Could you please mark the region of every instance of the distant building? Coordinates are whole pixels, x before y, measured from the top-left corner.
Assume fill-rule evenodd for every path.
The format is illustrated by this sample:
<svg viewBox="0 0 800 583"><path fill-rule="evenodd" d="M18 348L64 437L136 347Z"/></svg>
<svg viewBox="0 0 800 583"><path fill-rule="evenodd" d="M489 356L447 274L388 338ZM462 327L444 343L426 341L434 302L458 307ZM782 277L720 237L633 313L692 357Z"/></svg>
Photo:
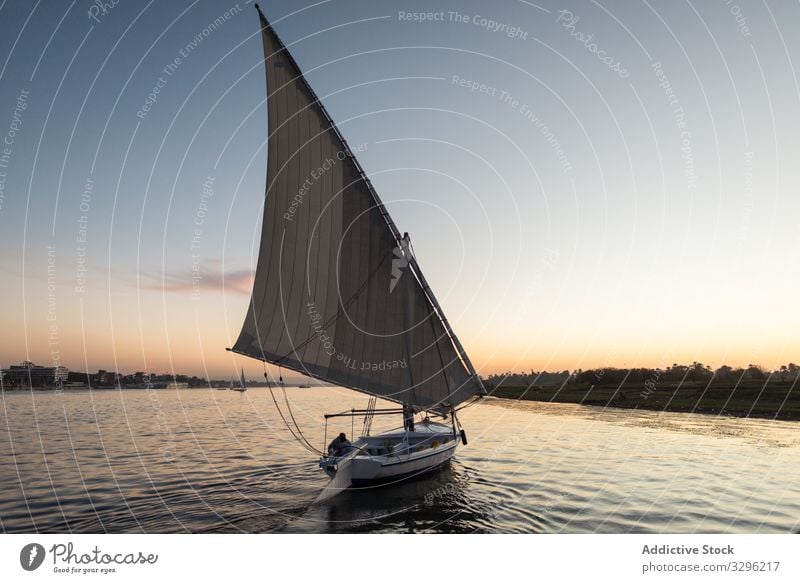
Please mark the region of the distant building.
<svg viewBox="0 0 800 583"><path fill-rule="evenodd" d="M68 373L68 377L67 382L72 385L87 385L89 382L89 374L82 372L76 372L72 371Z"/></svg>
<svg viewBox="0 0 800 583"><path fill-rule="evenodd" d="M35 387L52 386L57 384L66 382L68 378L69 372L67 368L62 366L52 367L39 366L29 361L25 361L18 365L12 365L8 368L2 370L3 384L10 387Z"/></svg>
<svg viewBox="0 0 800 583"><path fill-rule="evenodd" d="M97 373L91 376L91 381L94 386L112 386L121 384L123 377L124 376L116 372L100 369Z"/></svg>
<svg viewBox="0 0 800 583"><path fill-rule="evenodd" d="M69 372L68 368L63 366L54 367L54 379L56 384L60 382L62 383L66 382L68 378Z"/></svg>
<svg viewBox="0 0 800 583"><path fill-rule="evenodd" d="M184 389L188 388L188 383L186 382L168 382L166 386L167 389Z"/></svg>

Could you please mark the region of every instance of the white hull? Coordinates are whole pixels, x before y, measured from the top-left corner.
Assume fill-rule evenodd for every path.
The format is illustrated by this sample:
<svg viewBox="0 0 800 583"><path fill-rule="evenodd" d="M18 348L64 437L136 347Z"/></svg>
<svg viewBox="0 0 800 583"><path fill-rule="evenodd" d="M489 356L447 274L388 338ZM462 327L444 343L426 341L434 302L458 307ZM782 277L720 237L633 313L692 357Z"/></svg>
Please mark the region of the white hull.
<svg viewBox="0 0 800 583"><path fill-rule="evenodd" d="M352 460L351 481L353 485L366 485L372 483L379 483L412 477L436 468L446 462L454 455L457 445L454 440L450 445L440 447L434 451L401 455L394 459L384 459L357 457Z"/></svg>
<svg viewBox="0 0 800 583"><path fill-rule="evenodd" d="M414 477L435 469L449 461L456 451L460 438L451 427L440 423L420 423L412 433L401 429L356 440L352 445L351 451L339 457L330 456L322 458L319 465L333 480L318 500L328 498L346 488L390 483Z"/></svg>

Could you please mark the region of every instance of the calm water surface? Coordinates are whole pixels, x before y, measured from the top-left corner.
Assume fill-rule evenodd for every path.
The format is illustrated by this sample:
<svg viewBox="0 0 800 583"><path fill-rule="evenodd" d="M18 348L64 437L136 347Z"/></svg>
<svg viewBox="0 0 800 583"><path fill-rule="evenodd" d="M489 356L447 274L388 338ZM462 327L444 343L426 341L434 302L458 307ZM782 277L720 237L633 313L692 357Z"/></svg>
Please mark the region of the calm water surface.
<svg viewBox="0 0 800 583"><path fill-rule="evenodd" d="M798 532L800 520L800 424L684 414L607 410L573 405L521 403L489 399L464 411L461 418L471 441L446 468L425 478L397 486L346 492L320 505L310 504L328 481L316 466L316 458L298 445L278 415L268 389L251 389L244 394L206 389L175 391L130 390L65 393L4 393L0 418L0 528L5 532L516 532ZM366 399L343 389L286 389L296 420L313 445L321 447L324 437L321 413L366 406ZM329 428L328 437L341 430L352 433L349 419ZM275 391L280 404L285 407L282 393Z"/></svg>

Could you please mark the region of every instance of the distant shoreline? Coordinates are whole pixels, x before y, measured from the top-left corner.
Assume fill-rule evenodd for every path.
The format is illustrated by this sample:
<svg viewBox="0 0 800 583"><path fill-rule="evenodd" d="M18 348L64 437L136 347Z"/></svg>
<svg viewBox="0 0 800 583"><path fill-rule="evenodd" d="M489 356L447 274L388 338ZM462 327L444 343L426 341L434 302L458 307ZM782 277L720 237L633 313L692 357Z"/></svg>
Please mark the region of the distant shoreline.
<svg viewBox="0 0 800 583"><path fill-rule="evenodd" d="M74 392L92 390L92 391L99 390L105 391L114 390L156 390L160 391L173 390L183 391L188 390L230 390L226 383L225 386L207 385L201 386L177 387L155 386L149 387L138 385L126 385L118 386L104 385L100 386L78 385L65 385L59 389L57 386L36 386L32 387L22 386L7 386L2 388L3 392L27 392L31 391L42 392ZM302 389L327 387L327 385L316 385L312 387L304 385L286 384L285 388L289 389L298 388ZM268 385L264 383L254 383L247 386L248 389L259 388L268 388ZM273 388L282 388L277 386L273 382Z"/></svg>
<svg viewBox="0 0 800 583"><path fill-rule="evenodd" d="M800 384L792 382L766 382L747 379L737 384L732 382L705 382L701 381L660 383L656 386L643 383L625 383L620 386L566 383L545 385L487 387L490 396L501 399L586 405L619 409L695 413L728 417L773 419L787 421L800 421ZM62 393L93 391L132 390L145 390L149 388L135 385L111 386L63 386ZM3 393L41 392L57 392L57 387L45 386L41 387L4 387ZM203 390L228 390L228 387L152 387L148 390L168 391ZM266 388L265 384L254 384L248 388ZM288 384L285 388L307 388Z"/></svg>
<svg viewBox="0 0 800 583"><path fill-rule="evenodd" d="M800 421L800 387L790 383L766 383L747 380L736 385L732 383L710 383L699 382L663 384L654 389L640 383L615 386L577 385L573 384L525 387L500 386L489 390L489 396L503 399L577 404L633 410L637 409L683 413L687 412L730 417L772 419L788 421Z"/></svg>

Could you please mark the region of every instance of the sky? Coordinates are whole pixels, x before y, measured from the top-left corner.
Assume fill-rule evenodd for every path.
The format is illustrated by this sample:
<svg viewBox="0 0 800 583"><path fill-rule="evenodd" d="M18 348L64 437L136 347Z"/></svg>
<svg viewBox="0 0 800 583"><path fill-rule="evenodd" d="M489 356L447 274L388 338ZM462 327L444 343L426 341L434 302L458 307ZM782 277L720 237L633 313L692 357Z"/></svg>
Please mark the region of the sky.
<svg viewBox="0 0 800 583"><path fill-rule="evenodd" d="M528 2L330 0L313 2L283 0L263 3L264 10L357 155L401 231L410 232L419 263L479 373L648 366L697 361L714 366L756 363L769 368L800 359L800 316L794 299L800 286L800 168L793 156L800 148L799 39L790 26L800 18L800 4L786 1L753 3L672 1ZM136 2L35 2L8 0L0 4L0 298L0 365L26 360L78 370L153 371L226 378L242 368L258 377L260 364L224 351L235 342L247 307L261 226L266 166L266 94L259 23L253 3L224 1Z"/></svg>

